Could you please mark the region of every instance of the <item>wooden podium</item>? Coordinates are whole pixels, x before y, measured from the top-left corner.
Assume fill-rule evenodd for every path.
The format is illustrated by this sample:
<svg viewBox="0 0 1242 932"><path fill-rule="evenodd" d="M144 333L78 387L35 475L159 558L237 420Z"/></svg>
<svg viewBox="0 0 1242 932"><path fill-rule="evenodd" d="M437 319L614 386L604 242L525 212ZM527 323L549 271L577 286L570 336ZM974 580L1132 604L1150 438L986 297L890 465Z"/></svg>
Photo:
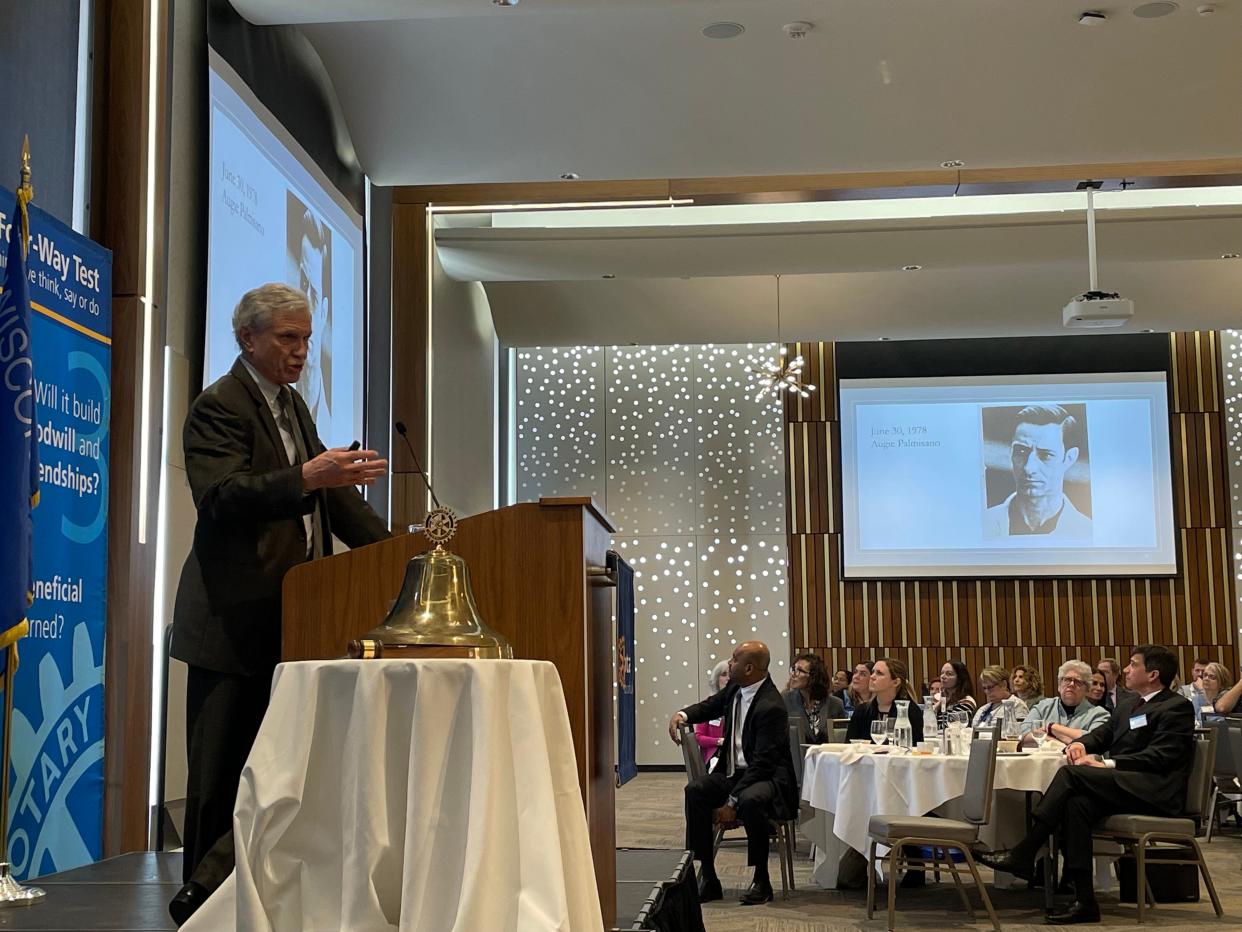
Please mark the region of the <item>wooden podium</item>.
<svg viewBox="0 0 1242 932"><path fill-rule="evenodd" d="M615 744L613 703L615 694L613 596L614 581L604 573L613 524L590 498L547 498L461 519L450 548L466 560L478 609L488 625L510 641L516 658L546 660L556 665L564 690L588 824L603 917L608 928L615 922ZM382 622L399 591L409 557L432 548L422 534L407 534L293 568L283 581L282 661L329 659L343 657L347 643Z"/></svg>

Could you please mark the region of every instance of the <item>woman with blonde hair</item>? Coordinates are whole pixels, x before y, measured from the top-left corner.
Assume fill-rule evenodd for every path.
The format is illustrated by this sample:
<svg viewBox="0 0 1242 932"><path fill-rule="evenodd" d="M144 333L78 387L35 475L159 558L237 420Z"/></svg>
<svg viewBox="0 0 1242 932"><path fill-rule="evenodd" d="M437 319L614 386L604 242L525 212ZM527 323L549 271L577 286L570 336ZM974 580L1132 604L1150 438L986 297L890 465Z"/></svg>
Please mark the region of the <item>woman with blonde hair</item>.
<svg viewBox="0 0 1242 932"><path fill-rule="evenodd" d="M1202 690L1202 710L1222 714L1226 714L1233 711L1242 692L1242 681L1235 686L1231 672L1228 668L1218 662L1210 662L1205 666L1199 682Z"/></svg>

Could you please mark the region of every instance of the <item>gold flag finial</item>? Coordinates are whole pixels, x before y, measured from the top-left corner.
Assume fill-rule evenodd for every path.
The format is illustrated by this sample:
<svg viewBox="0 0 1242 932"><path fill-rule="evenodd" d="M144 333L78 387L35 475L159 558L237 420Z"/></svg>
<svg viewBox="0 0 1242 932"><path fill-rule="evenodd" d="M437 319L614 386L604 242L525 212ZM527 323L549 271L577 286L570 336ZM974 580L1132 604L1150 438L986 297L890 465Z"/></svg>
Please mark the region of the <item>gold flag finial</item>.
<svg viewBox="0 0 1242 932"><path fill-rule="evenodd" d="M22 161L20 179L21 192L25 197L26 202L32 201L34 197L34 193L31 181L30 153L29 140L28 135L24 135L21 156Z"/></svg>

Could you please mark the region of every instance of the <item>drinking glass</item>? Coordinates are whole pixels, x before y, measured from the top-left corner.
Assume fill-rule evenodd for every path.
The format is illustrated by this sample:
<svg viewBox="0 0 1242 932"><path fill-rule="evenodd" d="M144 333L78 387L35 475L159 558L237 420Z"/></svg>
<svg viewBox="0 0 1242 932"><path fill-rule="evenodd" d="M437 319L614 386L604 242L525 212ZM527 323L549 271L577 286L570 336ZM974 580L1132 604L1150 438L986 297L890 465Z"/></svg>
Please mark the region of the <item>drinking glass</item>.
<svg viewBox="0 0 1242 932"><path fill-rule="evenodd" d="M871 723L871 739L877 745L883 745L888 739L888 731L886 722L878 720Z"/></svg>
<svg viewBox="0 0 1242 932"><path fill-rule="evenodd" d="M1046 723L1042 722L1033 726L1030 732L1036 743L1036 749L1041 748L1046 734Z"/></svg>

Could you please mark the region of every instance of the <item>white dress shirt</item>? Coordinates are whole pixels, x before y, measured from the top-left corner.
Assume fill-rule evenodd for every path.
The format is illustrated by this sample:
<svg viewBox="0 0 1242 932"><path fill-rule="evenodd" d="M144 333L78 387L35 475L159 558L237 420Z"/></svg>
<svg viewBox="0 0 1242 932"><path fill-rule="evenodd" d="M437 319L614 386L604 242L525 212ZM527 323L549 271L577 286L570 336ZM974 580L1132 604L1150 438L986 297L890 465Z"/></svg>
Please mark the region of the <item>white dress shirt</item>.
<svg viewBox="0 0 1242 932"><path fill-rule="evenodd" d="M255 381L267 403L278 429L290 465L297 463L296 443L292 432L293 426L280 403L279 396L282 386L278 385L258 372L243 355L241 360L247 371ZM310 554L313 546L313 514L304 514L303 519L307 544L307 553Z"/></svg>
<svg viewBox="0 0 1242 932"><path fill-rule="evenodd" d="M734 698L735 710L733 718L732 737L733 759L737 770L746 767L747 763L742 744L742 737L745 720L757 692L764 681L760 681L745 687L740 688Z"/></svg>

